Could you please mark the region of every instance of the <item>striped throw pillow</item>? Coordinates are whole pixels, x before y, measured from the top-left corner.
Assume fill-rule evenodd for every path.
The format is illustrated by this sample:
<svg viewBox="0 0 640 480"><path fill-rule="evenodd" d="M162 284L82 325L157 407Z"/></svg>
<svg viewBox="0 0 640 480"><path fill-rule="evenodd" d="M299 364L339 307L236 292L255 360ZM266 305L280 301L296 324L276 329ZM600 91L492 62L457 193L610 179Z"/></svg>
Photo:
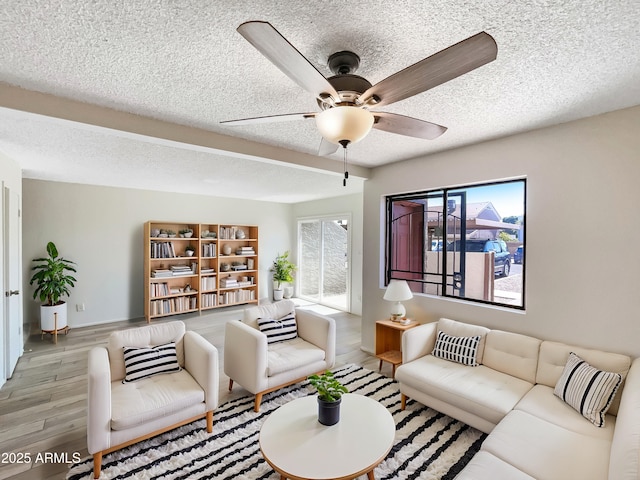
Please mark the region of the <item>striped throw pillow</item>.
<svg viewBox="0 0 640 480"><path fill-rule="evenodd" d="M597 369L586 362L573 352L571 352L562 374L555 387L554 394L560 398L594 424L599 427L603 427L605 423L605 415L611 404L622 379L621 374L603 371Z"/></svg>
<svg viewBox="0 0 640 480"><path fill-rule="evenodd" d="M293 339L297 337L297 325L295 317L295 310L278 319L262 318L258 318L257 321L259 329L267 336L267 341L269 344Z"/></svg>
<svg viewBox="0 0 640 480"><path fill-rule="evenodd" d="M176 344L172 342L167 344L150 347L123 347L126 374L123 383L132 382L154 375L177 372L181 370L177 357Z"/></svg>
<svg viewBox="0 0 640 480"><path fill-rule="evenodd" d="M435 356L447 360L469 366L477 366L478 364L476 359L478 347L481 336L459 337L449 335L439 330L436 343L432 353Z"/></svg>

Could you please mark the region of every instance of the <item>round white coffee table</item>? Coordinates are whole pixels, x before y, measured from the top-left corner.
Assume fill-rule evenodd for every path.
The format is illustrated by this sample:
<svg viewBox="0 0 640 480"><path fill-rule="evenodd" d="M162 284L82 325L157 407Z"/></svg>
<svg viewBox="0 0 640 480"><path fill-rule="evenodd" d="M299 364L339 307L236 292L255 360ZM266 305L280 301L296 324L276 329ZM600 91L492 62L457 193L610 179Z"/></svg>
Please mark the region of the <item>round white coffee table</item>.
<svg viewBox="0 0 640 480"><path fill-rule="evenodd" d="M259 438L260 448L267 463L284 478L295 480L311 480L330 479L349 480L367 473L369 479L374 480L373 470L386 456L393 445L395 434L395 423L389 411L378 402L365 396L356 394L345 394L342 398L340 420L336 425L326 426L319 423L317 417L317 396L313 395L294 400L282 406L269 415L261 427Z"/></svg>

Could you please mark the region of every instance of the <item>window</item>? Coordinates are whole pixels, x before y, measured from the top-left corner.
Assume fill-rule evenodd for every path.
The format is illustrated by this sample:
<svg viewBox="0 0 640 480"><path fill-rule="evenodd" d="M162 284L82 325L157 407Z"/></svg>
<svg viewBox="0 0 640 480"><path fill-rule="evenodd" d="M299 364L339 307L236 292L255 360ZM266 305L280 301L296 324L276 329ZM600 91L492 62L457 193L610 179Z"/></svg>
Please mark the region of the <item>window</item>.
<svg viewBox="0 0 640 480"><path fill-rule="evenodd" d="M525 287L525 218L526 180L521 179L478 185L457 187L387 196L386 201L386 282L392 279L406 279L413 292L448 297L524 309Z"/></svg>

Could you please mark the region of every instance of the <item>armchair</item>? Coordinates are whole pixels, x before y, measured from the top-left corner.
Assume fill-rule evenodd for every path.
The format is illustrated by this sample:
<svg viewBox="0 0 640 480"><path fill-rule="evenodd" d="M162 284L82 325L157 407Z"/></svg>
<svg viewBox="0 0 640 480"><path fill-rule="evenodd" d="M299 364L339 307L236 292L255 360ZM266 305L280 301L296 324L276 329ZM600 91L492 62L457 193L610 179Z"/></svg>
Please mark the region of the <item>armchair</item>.
<svg viewBox="0 0 640 480"><path fill-rule="evenodd" d="M255 395L254 411L258 412L264 394L303 380L311 374L323 372L335 364L335 354L336 332L334 319L308 310L296 309L293 301L284 300L273 304L248 308L244 313L244 321L234 320L227 322L225 330L224 351L224 372L229 378L229 390L232 390L234 381ZM279 319L294 311L297 325L297 338L268 344L267 335L260 330L257 322L258 318Z"/></svg>
<svg viewBox="0 0 640 480"><path fill-rule="evenodd" d="M218 351L214 346L197 333L186 330L183 322L175 321L113 332L110 336L106 347L95 347L89 351L88 373L87 446L94 459L94 478L99 478L103 455L204 417L208 434L212 432L213 420L213 411L218 405L219 381ZM149 347L166 344L175 341L177 361L181 368L179 372L150 376L139 380L123 382L125 375L130 376L126 370L123 347Z"/></svg>

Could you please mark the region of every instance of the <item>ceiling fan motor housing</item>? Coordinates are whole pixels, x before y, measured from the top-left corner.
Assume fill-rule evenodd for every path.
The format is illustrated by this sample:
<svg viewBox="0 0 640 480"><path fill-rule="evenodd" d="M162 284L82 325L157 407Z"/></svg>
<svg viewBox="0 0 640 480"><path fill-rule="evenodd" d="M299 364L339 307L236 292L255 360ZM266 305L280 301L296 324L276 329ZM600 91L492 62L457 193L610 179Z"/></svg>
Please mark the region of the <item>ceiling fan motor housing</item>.
<svg viewBox="0 0 640 480"><path fill-rule="evenodd" d="M335 104L342 104L355 105L360 95L372 86L371 83L364 78L353 74L346 74L333 76L327 79L339 94L341 100ZM334 104L320 100L318 100L318 104L323 110L335 106Z"/></svg>

